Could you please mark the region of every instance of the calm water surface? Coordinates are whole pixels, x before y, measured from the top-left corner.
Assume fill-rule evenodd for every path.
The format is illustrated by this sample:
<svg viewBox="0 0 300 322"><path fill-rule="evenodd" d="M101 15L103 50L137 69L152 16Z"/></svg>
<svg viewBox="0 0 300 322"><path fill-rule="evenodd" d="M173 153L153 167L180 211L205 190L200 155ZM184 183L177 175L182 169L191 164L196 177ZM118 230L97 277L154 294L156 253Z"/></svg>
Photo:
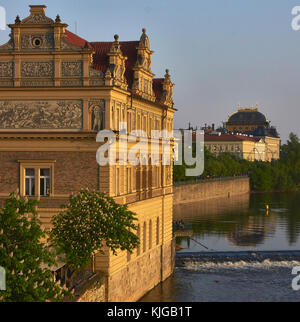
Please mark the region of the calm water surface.
<svg viewBox="0 0 300 322"><path fill-rule="evenodd" d="M183 249L178 251L176 268L174 274L166 281L158 286L146 295L141 301L163 302L168 301L198 302L203 301L300 301L300 291L293 291L291 285L293 277L292 268L300 265L300 193L274 193L270 194L254 194L236 197L174 206L174 220L184 220L184 230L178 230L176 242ZM213 256L209 259L202 257L208 252L222 252L220 256ZM251 258L245 257L240 257L240 254L249 253ZM280 250L289 255L276 256ZM265 209L269 204L269 212Z"/></svg>

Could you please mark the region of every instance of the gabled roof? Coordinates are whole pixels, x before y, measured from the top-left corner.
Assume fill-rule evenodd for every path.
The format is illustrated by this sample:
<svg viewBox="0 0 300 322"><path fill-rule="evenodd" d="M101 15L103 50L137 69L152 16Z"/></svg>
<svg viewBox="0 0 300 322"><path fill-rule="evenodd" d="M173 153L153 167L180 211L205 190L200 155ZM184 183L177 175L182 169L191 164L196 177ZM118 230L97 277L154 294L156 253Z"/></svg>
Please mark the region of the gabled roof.
<svg viewBox="0 0 300 322"><path fill-rule="evenodd" d="M108 65L108 57L107 55L111 48L113 42L89 42L66 29L66 35L65 40L71 45L83 48L88 44L88 48L92 49L95 53L93 58L94 68L104 73L106 72ZM129 88L132 88L134 74L133 69L137 60L137 48L139 44L139 41L120 41L120 48L124 57L125 55L127 58L125 65L126 69L125 74ZM157 78L153 80L153 90L155 94L157 103L159 101L163 92L162 81L163 83L164 78Z"/></svg>

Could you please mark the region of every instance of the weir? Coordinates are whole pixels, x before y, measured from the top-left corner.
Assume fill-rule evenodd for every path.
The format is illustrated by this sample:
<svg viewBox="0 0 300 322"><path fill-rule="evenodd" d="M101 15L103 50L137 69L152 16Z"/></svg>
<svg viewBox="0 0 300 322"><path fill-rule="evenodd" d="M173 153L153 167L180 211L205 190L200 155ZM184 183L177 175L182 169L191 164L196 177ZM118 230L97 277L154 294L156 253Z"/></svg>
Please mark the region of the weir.
<svg viewBox="0 0 300 322"><path fill-rule="evenodd" d="M185 267L187 263L196 263L199 265L203 264L203 267L207 266L208 263L214 264L239 263L239 266L245 266L249 264L258 264L258 263L272 266L272 263L277 266L280 266L280 262L282 266L289 266L289 264L296 265L300 264L300 251L246 251L224 252L210 252L205 251L201 252L176 252L176 267Z"/></svg>

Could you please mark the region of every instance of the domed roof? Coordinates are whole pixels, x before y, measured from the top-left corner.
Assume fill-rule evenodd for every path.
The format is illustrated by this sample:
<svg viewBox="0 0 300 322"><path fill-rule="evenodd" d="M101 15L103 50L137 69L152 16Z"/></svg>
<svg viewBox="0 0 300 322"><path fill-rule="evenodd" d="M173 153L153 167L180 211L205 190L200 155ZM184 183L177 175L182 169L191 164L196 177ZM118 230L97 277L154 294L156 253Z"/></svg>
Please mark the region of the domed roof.
<svg viewBox="0 0 300 322"><path fill-rule="evenodd" d="M237 112L233 114L228 118L227 123L229 125L239 125L248 124L253 125L251 124L258 125L265 125L268 123L265 116L255 108L248 108L243 109L239 108L238 112Z"/></svg>

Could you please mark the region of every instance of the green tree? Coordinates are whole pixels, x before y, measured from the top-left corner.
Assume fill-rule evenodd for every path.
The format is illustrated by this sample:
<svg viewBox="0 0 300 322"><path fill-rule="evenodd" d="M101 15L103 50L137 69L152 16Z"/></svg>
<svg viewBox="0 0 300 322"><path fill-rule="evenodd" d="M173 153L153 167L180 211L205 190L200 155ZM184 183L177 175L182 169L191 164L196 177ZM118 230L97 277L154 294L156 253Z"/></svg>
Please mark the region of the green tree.
<svg viewBox="0 0 300 322"><path fill-rule="evenodd" d="M135 213L129 210L127 205L121 205L115 202L114 199L101 192L82 190L78 194L70 196L69 203L64 210L52 218L53 227L50 234L52 245L57 249L58 253L63 255L66 263L73 271L83 268L89 263L93 255L97 252L103 253L104 242L115 254L118 249L131 251L138 246L139 241L135 231L138 229L134 222L136 220Z"/></svg>
<svg viewBox="0 0 300 322"><path fill-rule="evenodd" d="M65 296L70 294L65 288L61 287L59 283L54 283L54 275L50 269L55 263L54 255L44 241L46 240L46 235L43 231L35 209L37 202L20 197L18 193L13 193L5 202L4 206L0 208L0 265L5 269L6 275L6 291L0 291L0 301L9 302L25 302L54 301L61 301Z"/></svg>

